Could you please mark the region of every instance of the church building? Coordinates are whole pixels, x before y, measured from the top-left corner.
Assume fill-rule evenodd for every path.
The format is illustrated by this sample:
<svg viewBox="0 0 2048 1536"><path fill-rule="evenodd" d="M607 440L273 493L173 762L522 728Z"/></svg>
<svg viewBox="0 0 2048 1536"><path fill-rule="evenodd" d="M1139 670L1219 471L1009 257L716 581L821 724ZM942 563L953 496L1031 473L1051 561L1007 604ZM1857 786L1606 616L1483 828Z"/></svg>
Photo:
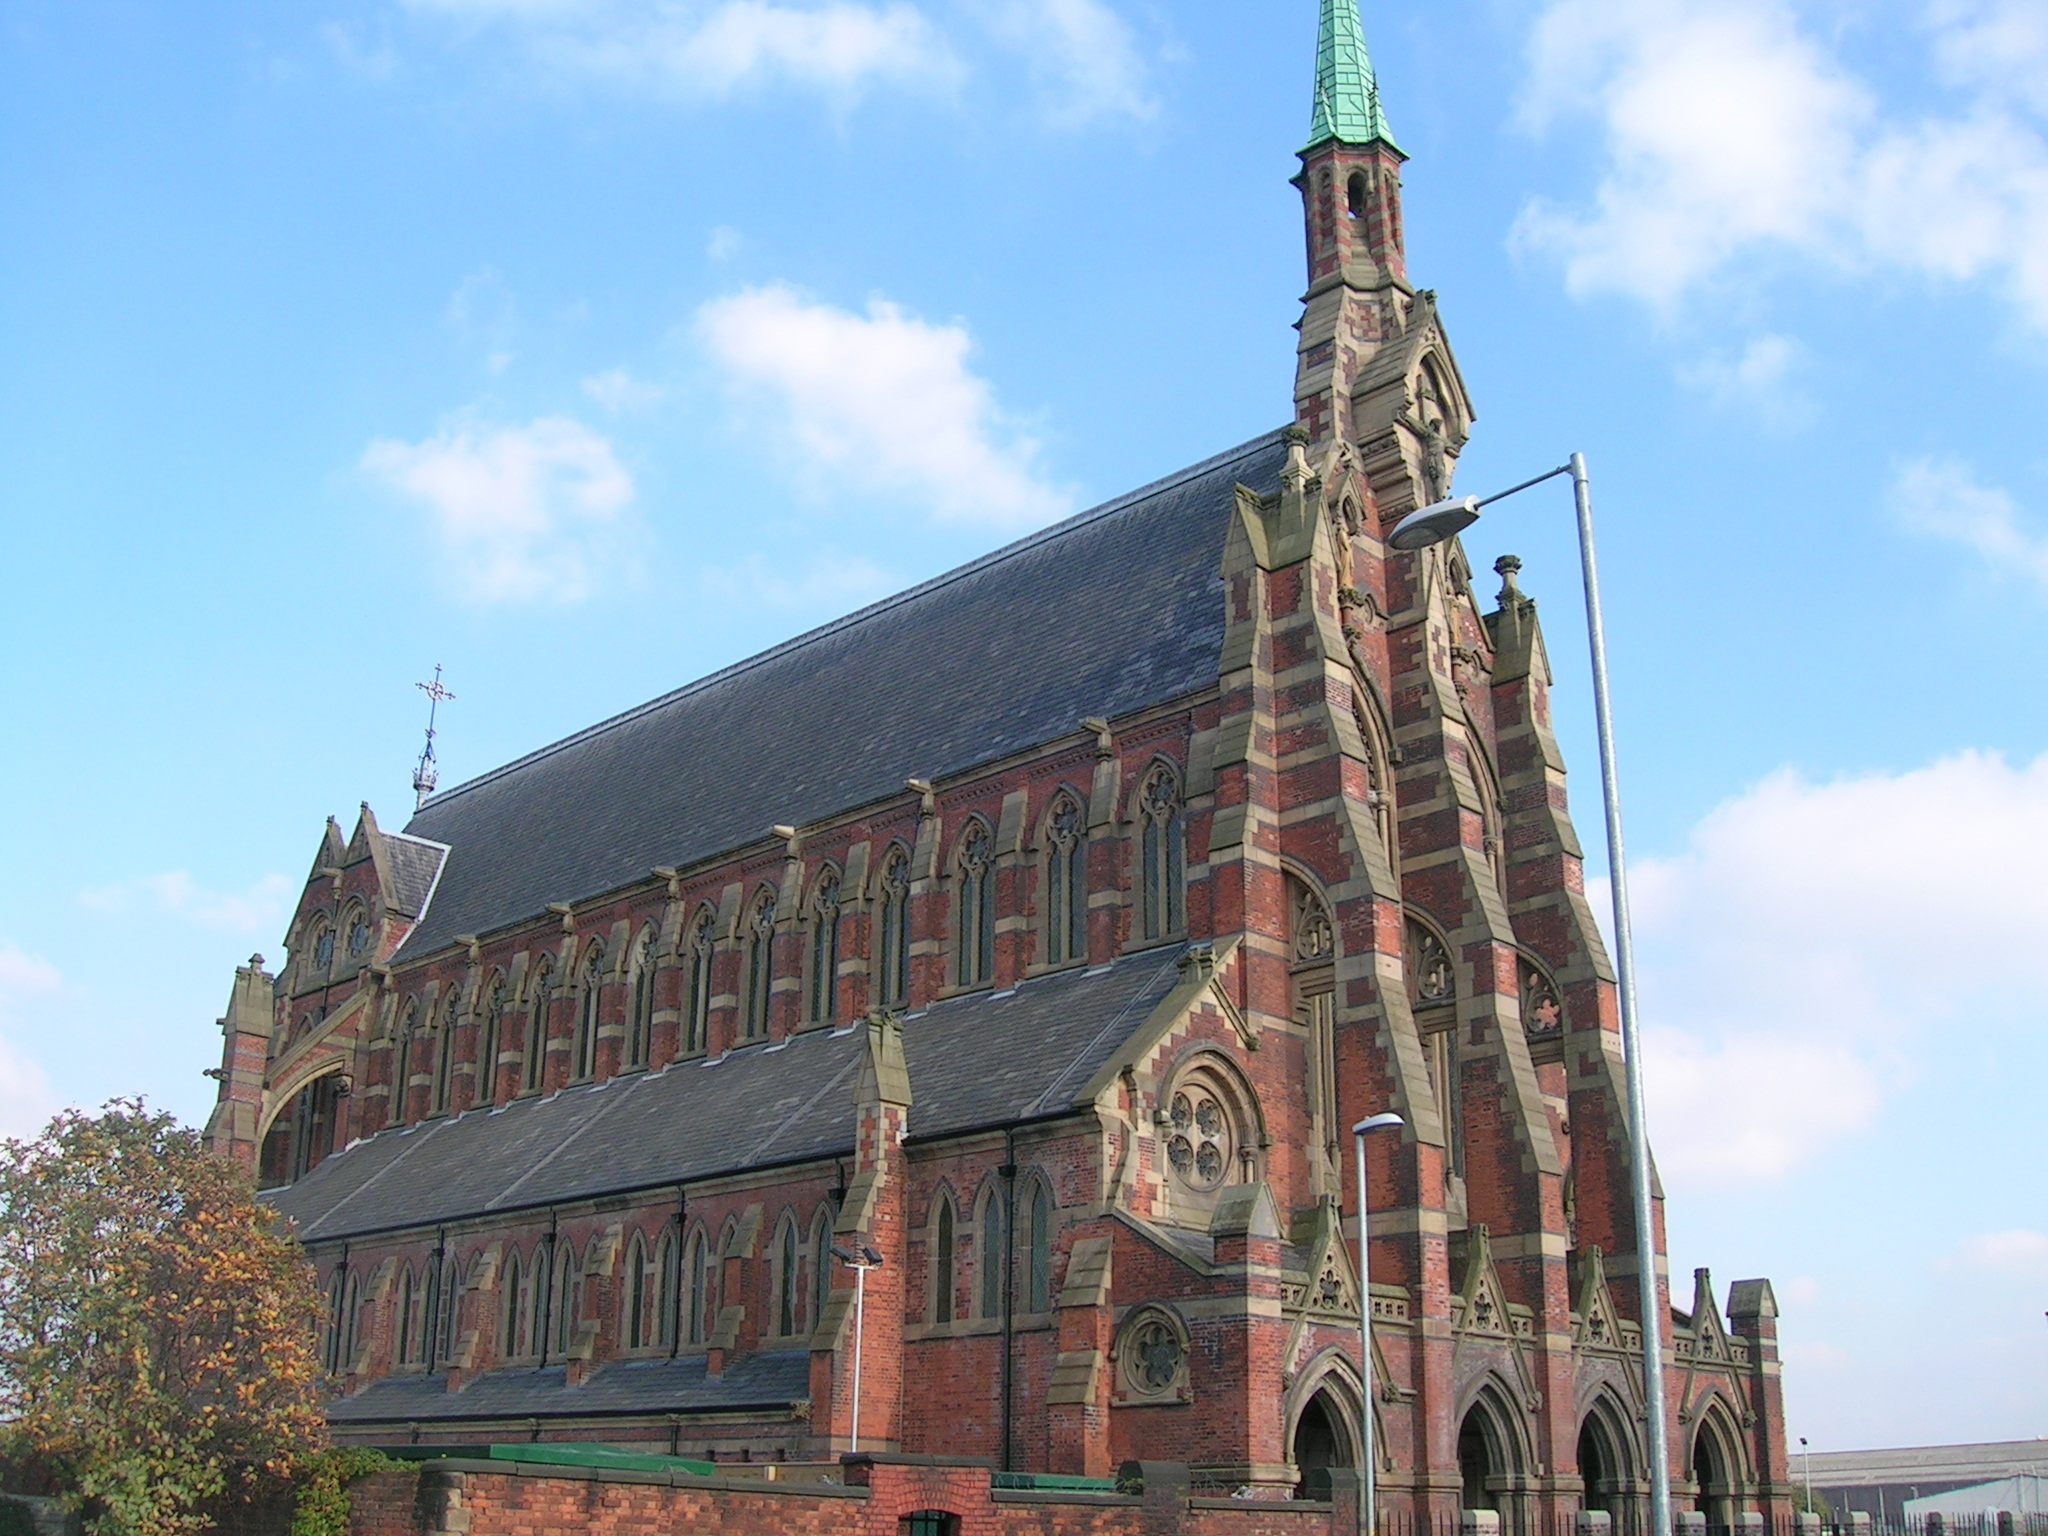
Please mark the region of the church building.
<svg viewBox="0 0 2048 1536"><path fill-rule="evenodd" d="M592 1441L729 1461L829 1462L853 1446L1101 1478L1130 1458L1185 1462L1199 1485L1261 1498L1309 1497L1373 1454L1387 1528L1412 1531L1489 1508L1514 1532L1604 1509L1619 1532L1646 1529L1645 1413L1666 1416L1677 1505L1727 1529L1791 1512L1771 1285L1694 1278L1685 1306L1639 1315L1638 1266L1664 1264L1662 1234L1634 1226L1615 976L1590 909L1550 714L1547 642L1512 555L1481 576L1458 541L1401 554L1385 538L1402 514L1445 496L1475 414L1433 293L1408 281L1396 146L1351 0L1322 0L1310 134L1299 160L1308 267L1290 423L424 801L403 831L327 822L274 975L255 959L234 978L210 1145L250 1166L320 1272L335 1436L353 1444ZM1387 1110L1404 1123L1368 1136L1369 1284L1361 1286L1350 1126ZM1642 1402L1644 1337L1667 1356L1667 1402Z"/></svg>

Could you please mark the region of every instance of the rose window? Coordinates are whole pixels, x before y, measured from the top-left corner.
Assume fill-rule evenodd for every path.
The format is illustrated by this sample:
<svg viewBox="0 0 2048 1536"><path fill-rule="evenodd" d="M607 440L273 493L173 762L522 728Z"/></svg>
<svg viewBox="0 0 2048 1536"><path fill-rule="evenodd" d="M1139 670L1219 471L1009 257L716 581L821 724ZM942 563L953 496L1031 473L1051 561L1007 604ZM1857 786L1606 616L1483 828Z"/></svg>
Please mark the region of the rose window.
<svg viewBox="0 0 2048 1536"><path fill-rule="evenodd" d="M1205 1087L1190 1085L1174 1093L1169 1110L1170 1128L1167 1155L1172 1168L1180 1178L1198 1189L1211 1189L1221 1184L1228 1173L1231 1149L1230 1119L1221 1102Z"/></svg>
<svg viewBox="0 0 2048 1536"><path fill-rule="evenodd" d="M1134 1397L1157 1398L1172 1392L1180 1382L1186 1361L1186 1353L1177 1330L1166 1317L1151 1312L1139 1319L1126 1335L1121 1350L1126 1390Z"/></svg>

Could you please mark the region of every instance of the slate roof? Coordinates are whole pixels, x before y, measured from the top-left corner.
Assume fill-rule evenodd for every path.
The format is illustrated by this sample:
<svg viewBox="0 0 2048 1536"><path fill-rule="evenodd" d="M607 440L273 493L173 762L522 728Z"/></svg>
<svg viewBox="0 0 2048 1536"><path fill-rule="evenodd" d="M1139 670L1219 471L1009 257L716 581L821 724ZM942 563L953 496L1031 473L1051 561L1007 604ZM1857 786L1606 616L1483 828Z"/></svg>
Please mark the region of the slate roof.
<svg viewBox="0 0 2048 1536"><path fill-rule="evenodd" d="M540 914L550 902L583 900L646 878L654 867L682 867L764 838L774 823L804 824L901 792L906 777L944 777L1075 731L1084 717L1111 718L1215 683L1224 619L1220 561L1236 481L1270 493L1286 455L1276 431L683 688L429 800L405 830L452 848L427 913L399 951L412 956Z"/></svg>
<svg viewBox="0 0 2048 1536"><path fill-rule="evenodd" d="M404 916L416 917L426 910L447 850L444 845L404 834L386 834L383 839L394 903Z"/></svg>
<svg viewBox="0 0 2048 1536"><path fill-rule="evenodd" d="M704 1356L646 1361L612 1361L593 1370L579 1386L569 1386L561 1367L496 1370L477 1375L457 1393L447 1392L445 1376L384 1376L352 1396L331 1402L326 1415L335 1424L616 1414L757 1408L783 1409L809 1397L807 1350L750 1353L731 1362L720 1378L708 1378Z"/></svg>
<svg viewBox="0 0 2048 1536"><path fill-rule="evenodd" d="M854 1142L853 1095L864 1036L856 1029L808 1033L699 1060L379 1133L326 1159L299 1181L263 1197L298 1222L303 1241L332 1240L852 1153ZM1036 977L1009 991L945 1000L904 1019L904 1050L913 1096L907 1134L919 1140L1051 1116L1070 1108L1085 1085L1177 984L1183 947L1172 946L1128 955L1107 966Z"/></svg>

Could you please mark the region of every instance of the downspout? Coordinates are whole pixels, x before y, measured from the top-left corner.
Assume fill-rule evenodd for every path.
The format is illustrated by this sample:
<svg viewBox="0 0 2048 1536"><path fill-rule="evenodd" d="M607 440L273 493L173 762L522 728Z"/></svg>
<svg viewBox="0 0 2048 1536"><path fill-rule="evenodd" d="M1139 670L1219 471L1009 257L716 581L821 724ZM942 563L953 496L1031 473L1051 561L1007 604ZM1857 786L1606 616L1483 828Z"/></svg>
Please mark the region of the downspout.
<svg viewBox="0 0 2048 1536"><path fill-rule="evenodd" d="M1016 1213L1014 1196L1016 1172L1014 1128L1005 1128L1005 1163L997 1170L1005 1182L1004 1201L1004 1269L1002 1293L1002 1336L1001 1471L1012 1471L1013 1387L1013 1344L1015 1219Z"/></svg>

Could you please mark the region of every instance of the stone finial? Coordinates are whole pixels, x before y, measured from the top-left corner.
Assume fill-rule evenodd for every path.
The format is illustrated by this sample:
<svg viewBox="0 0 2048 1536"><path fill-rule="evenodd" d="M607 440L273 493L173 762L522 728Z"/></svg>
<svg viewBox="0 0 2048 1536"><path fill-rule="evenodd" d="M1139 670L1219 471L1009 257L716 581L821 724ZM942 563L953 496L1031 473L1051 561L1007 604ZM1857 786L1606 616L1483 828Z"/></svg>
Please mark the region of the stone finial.
<svg viewBox="0 0 2048 1536"><path fill-rule="evenodd" d="M1522 596L1517 585L1516 575L1523 566L1520 558L1512 554L1504 554L1495 561L1493 568L1501 577L1503 584L1496 603L1504 608L1511 599L1519 600Z"/></svg>

